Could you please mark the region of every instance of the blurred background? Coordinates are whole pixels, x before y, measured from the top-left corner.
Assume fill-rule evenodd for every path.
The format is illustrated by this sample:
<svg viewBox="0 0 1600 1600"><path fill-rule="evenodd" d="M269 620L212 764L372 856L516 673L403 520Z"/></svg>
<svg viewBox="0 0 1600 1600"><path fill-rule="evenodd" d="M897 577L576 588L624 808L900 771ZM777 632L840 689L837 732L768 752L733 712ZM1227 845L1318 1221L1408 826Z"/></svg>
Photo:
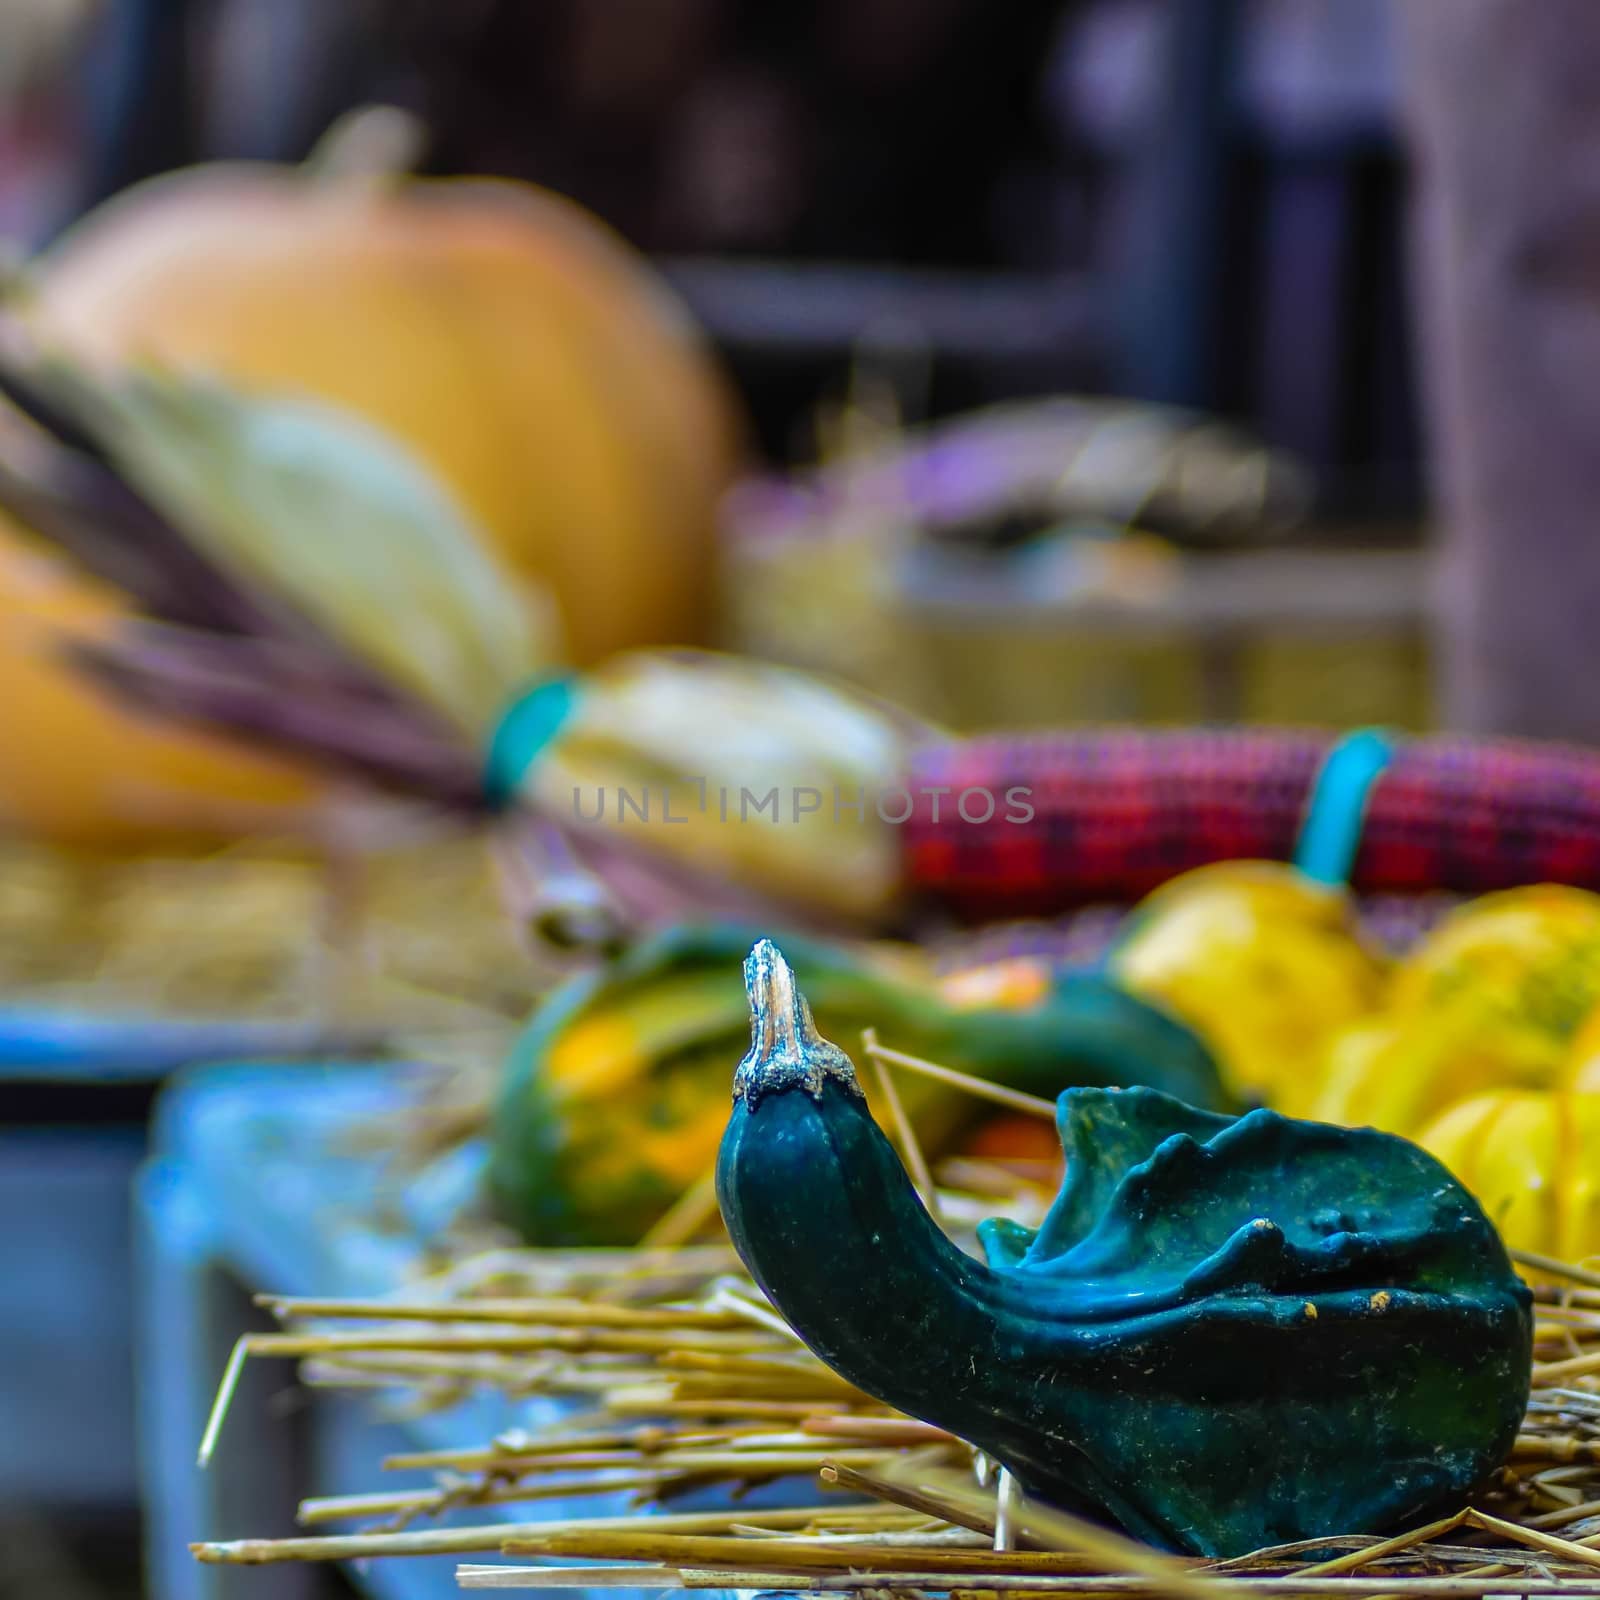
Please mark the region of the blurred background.
<svg viewBox="0 0 1600 1600"><path fill-rule="evenodd" d="M277 225L243 208L165 236L109 233L153 200L106 203L144 179L207 162L305 163L345 112L379 103L409 112L418 175L515 178L567 196L625 240L650 278L603 310L620 348L655 316L702 330L705 372L654 398L663 415L716 410L691 467L650 483L658 504L716 506L679 544L619 522L614 569L563 524L551 583L582 665L629 645L714 644L839 677L954 729L1231 721L1596 738L1593 373L1600 264L1593 258L1600 20L1579 0L1521 9L1487 0L829 0L805 7L705 0L4 0L0 5L0 221L9 296L40 296L50 326L98 354L192 356L243 378L292 380L293 296L249 352L220 297L213 330L189 279L158 308L130 284L169 258L222 283ZM0 1089L0 1597L140 1594L129 1190L162 1068L41 1072L35 1052ZM0 691L0 814L7 822L0 961L6 1000L282 1014L321 982L305 949L342 933L322 878L341 848L243 850L237 826L197 851L108 825L50 764L73 733L23 650L27 606L6 600ZM362 382L406 397L388 416L485 524L543 488L471 475L487 435L571 412L559 392L500 387L492 422L447 352L429 365L414 347L379 381L380 358L304 356L305 388L359 408ZM519 968L479 853L445 843L367 888L368 945L404 967ZM417 926L448 895L475 932L443 953ZM614 391L556 452L622 450L603 437ZM514 338L535 342L578 314L558 297ZM564 510L580 522L604 496L569 485ZM639 621L624 625L615 585L637 577ZM335 324L305 321L304 347L331 348ZM387 292L379 271L358 292L375 308Z"/></svg>
<svg viewBox="0 0 1600 1600"><path fill-rule="evenodd" d="M1161 600L1150 576L1144 618L1099 618L1103 682L1065 687L1056 634L1073 580L1034 550L970 569L924 555L893 574L894 606L874 649L885 672L895 631L918 708L968 721L1073 713L1427 719L1433 699L1420 636L1423 454L1405 260L1407 170L1397 15L1387 0L1022 3L996 18L973 4L838 3L784 19L725 0L629 0L620 5L194 4L36 5L35 54L55 45L54 71L19 52L0 214L10 239L43 244L86 208L149 174L215 157L299 161L342 109L378 99L414 108L430 130L423 171L515 175L569 194L649 254L710 335L737 382L761 457L775 466L813 462L850 397L913 423L1016 397L1087 391L1183 406L1234 420L1314 473L1320 528L1281 559L1223 563ZM1296 606L1334 637L1353 627L1373 643L1361 664L1293 644ZM1160 646L1204 632L1204 692L1179 690ZM1001 648L1016 654L977 690L968 651ZM1327 572L1311 545L1353 552ZM986 530L990 546L1018 543L1016 527Z"/></svg>
<svg viewBox="0 0 1600 1600"><path fill-rule="evenodd" d="M425 170L525 177L573 196L662 263L735 366L771 458L809 456L817 401L838 392L861 340L911 344L927 366L907 398L932 415L995 398L1084 386L1228 411L1331 470L1338 502L1364 513L1413 511L1418 477L1400 252L1403 181L1395 20L1383 1L1167 6L1156 0L1014 6L998 19L971 5L835 4L784 20L725 0L627 0L618 7L215 3L37 4L33 40L13 46L3 216L10 239L42 243L84 209L149 174L216 156L298 161L341 109L377 99L416 108L431 131Z"/></svg>

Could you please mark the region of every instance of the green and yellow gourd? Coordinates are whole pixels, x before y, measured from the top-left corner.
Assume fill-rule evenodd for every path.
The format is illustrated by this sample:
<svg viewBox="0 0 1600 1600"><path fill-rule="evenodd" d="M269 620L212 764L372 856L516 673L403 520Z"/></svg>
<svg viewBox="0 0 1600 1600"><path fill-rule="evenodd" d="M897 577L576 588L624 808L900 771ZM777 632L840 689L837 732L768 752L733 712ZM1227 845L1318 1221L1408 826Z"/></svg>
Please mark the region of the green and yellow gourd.
<svg viewBox="0 0 1600 1600"><path fill-rule="evenodd" d="M543 1003L513 1052L494 1117L490 1182L497 1211L532 1243L554 1245L634 1244L682 1194L711 1171L726 1118L728 1061L742 1051L750 1022L738 964L755 936L748 926L716 923L679 925L636 946L609 965L570 980ZM826 1026L843 1038L874 1026L884 1044L1020 1088L1053 1093L1063 1081L1107 1084L1143 1081L1213 1106L1225 1103L1217 1071L1207 1050L1188 1029L1097 976L1058 976L1023 998L982 1005L935 981L918 963L885 950L796 938L788 944ZM903 1074L898 1091L926 1149L936 1154L973 1125L979 1101Z"/></svg>
<svg viewBox="0 0 1600 1600"><path fill-rule="evenodd" d="M1481 1209L1433 1158L1396 1136L1292 1120L1265 1109L1232 1120L1147 1090L1066 1089L1058 1104L1068 1179L1038 1232L1002 1221L983 1225L988 1265L962 1252L934 1223L867 1109L848 1057L820 1037L783 955L762 940L745 967L754 1024L717 1166L718 1195L731 1238L752 1275L813 1351L852 1384L985 1450L1038 1498L1106 1517L1158 1545L1220 1558L1283 1541L1375 1530L1461 1502L1508 1453L1529 1397L1532 1301Z"/></svg>

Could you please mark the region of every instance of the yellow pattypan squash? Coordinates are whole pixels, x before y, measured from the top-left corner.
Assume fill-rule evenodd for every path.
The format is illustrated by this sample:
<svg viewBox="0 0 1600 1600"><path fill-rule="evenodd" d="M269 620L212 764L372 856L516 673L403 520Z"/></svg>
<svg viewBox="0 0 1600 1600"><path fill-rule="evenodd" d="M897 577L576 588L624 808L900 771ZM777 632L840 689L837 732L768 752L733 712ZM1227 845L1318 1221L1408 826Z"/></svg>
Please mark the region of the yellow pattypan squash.
<svg viewBox="0 0 1600 1600"><path fill-rule="evenodd" d="M1600 1253L1600 1094L1499 1089L1459 1100L1423 1130L1417 1141L1439 1159L1473 1192L1510 1247L1575 1262Z"/></svg>
<svg viewBox="0 0 1600 1600"><path fill-rule="evenodd" d="M1112 974L1132 992L1166 1007L1201 1034L1217 1056L1227 1086L1239 1099L1264 1101L1294 1113L1303 1110L1314 1089L1319 1064L1330 1040L1348 1025L1371 1014L1382 1000L1385 977L1382 962L1359 938L1349 894L1311 879L1288 866L1269 862L1227 862L1185 873L1153 893L1135 910L1110 962Z"/></svg>

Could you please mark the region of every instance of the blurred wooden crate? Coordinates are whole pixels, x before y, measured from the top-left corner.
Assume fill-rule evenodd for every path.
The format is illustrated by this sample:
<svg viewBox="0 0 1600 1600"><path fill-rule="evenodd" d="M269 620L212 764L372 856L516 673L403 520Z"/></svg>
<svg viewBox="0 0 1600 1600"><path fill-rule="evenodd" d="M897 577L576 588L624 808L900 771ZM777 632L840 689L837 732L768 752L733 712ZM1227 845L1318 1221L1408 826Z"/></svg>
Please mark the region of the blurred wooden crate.
<svg viewBox="0 0 1600 1600"><path fill-rule="evenodd" d="M733 555L731 622L739 647L859 683L959 730L1098 722L1247 722L1424 728L1432 721L1426 629L1426 556L1419 549L1322 547L1183 554L1150 541L1064 541L982 558L911 543L894 550L874 540L780 541Z"/></svg>

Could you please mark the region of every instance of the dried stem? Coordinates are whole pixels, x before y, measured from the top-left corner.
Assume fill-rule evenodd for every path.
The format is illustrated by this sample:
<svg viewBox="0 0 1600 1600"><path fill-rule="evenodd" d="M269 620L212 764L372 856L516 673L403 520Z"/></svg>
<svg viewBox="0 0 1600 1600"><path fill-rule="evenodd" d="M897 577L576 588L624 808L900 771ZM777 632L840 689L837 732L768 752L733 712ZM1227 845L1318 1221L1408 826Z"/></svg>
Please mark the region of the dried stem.
<svg viewBox="0 0 1600 1600"><path fill-rule="evenodd" d="M919 1141L879 1047L875 1029L867 1028L862 1033L863 1048L873 1065L877 1082L894 1126L897 1141L913 1181L926 1207L936 1220L941 1220L936 1188Z"/></svg>
<svg viewBox="0 0 1600 1600"><path fill-rule="evenodd" d="M195 1543L189 1546L199 1561L211 1564L253 1564L361 1559L371 1557L499 1551L507 1540L539 1536L563 1529L621 1530L637 1525L634 1515L533 1523L496 1523L472 1527L311 1537ZM652 1516L651 1526L663 1532L716 1533L732 1526L742 1513L732 1510ZM762 1520L769 1528L803 1528L844 1508L818 1506L762 1512Z"/></svg>
<svg viewBox="0 0 1600 1600"><path fill-rule="evenodd" d="M1057 1108L1053 1102L995 1083L875 1043L865 1051L871 1059L892 1064L965 1091L978 1098L988 1100L1015 1110L1054 1122Z"/></svg>

